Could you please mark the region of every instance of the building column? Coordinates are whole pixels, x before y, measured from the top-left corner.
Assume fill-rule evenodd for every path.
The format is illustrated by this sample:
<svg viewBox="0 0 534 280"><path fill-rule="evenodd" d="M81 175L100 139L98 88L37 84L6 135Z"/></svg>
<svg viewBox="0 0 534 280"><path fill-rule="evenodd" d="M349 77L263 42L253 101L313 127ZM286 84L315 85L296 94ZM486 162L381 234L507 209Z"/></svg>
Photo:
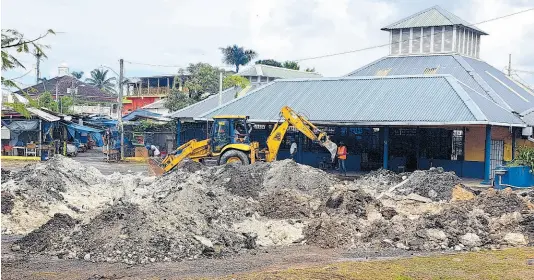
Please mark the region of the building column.
<svg viewBox="0 0 534 280"><path fill-rule="evenodd" d="M297 150L297 154L296 159L297 157L297 162L303 164L303 139L304 135L302 133L298 133L297 135L298 139Z"/></svg>
<svg viewBox="0 0 534 280"><path fill-rule="evenodd" d="M383 153L383 169L388 169L388 155L389 143L388 145L389 137L389 127L384 127L383 142L384 140Z"/></svg>
<svg viewBox="0 0 534 280"><path fill-rule="evenodd" d="M176 140L177 148L180 147L181 143L181 122L178 118L176 125Z"/></svg>
<svg viewBox="0 0 534 280"><path fill-rule="evenodd" d="M516 146L516 130L513 126L512 128L512 160L515 160Z"/></svg>
<svg viewBox="0 0 534 280"><path fill-rule="evenodd" d="M416 129L416 169L419 169L420 149L420 138L421 130L418 126Z"/></svg>
<svg viewBox="0 0 534 280"><path fill-rule="evenodd" d="M491 166L491 132L492 128L491 125L487 125L486 128L485 150L485 156L484 167L485 165L484 172L484 180L481 184L490 184Z"/></svg>

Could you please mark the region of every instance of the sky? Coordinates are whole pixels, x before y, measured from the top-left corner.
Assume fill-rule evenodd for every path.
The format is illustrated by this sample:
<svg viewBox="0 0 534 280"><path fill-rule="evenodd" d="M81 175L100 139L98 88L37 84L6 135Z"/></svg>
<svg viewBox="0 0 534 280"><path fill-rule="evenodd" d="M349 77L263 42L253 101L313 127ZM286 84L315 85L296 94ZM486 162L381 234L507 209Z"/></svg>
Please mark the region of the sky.
<svg viewBox="0 0 534 280"><path fill-rule="evenodd" d="M83 1L63 0L1 0L1 29L16 29L28 38L34 38L52 28L58 34L44 38L42 42L50 47L46 52L49 57L41 62L41 72L43 77L51 78L57 76L59 65L66 64L70 71L84 71L87 79L90 70L104 66L118 72L120 57L125 60L125 76L130 77L177 73L178 67L185 67L190 63L205 62L231 70L231 66L223 65L220 47L236 44L255 51L259 54L257 59L294 60L359 49L384 44L389 40L388 33L379 29L385 26L434 5L438 5L471 23L475 23L534 7L534 0L328 0L187 0L124 0L120 1L100 0ZM508 64L508 54L512 54L512 69L534 72L534 10L521 14L476 26L490 34L481 40L481 58L501 70ZM301 61L301 69L313 67L324 76L341 76L388 54L388 46L331 57ZM1 73L7 79L24 76L15 80L23 87L34 84L36 76L34 56L19 56L26 68ZM534 82L534 73L518 72L519 77L532 86ZM144 64L173 66L169 67L142 65Z"/></svg>

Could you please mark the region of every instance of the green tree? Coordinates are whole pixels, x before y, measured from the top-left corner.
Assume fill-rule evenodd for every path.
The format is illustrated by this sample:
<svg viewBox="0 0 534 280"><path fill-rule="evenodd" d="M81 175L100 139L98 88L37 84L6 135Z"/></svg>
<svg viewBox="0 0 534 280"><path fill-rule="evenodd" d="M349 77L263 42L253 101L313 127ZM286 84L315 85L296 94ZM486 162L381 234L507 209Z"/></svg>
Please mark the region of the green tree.
<svg viewBox="0 0 534 280"><path fill-rule="evenodd" d="M71 75L74 77L79 80L81 80L82 76L83 78L84 71L73 71L72 70Z"/></svg>
<svg viewBox="0 0 534 280"><path fill-rule="evenodd" d="M205 63L198 63L196 64L190 64L186 69L189 75L184 84L185 89L187 89L189 93L189 97L194 99L198 101L206 97L219 91L219 72L223 71L225 70L214 67L209 64Z"/></svg>
<svg viewBox="0 0 534 280"><path fill-rule="evenodd" d="M223 55L223 62L230 65L234 65L238 74L240 65L245 65L252 61L257 55L256 51L250 50L246 50L242 47L236 45L228 46L224 48L220 48Z"/></svg>
<svg viewBox="0 0 534 280"><path fill-rule="evenodd" d="M271 66L278 67L282 68L283 66L284 65L280 62L273 59L268 59L264 60L259 60L254 63L257 64L267 65Z"/></svg>
<svg viewBox="0 0 534 280"><path fill-rule="evenodd" d="M248 79L241 76L235 75L230 75L232 76L228 76L223 79L223 89L228 89L228 88L237 86L243 89L250 85L250 81Z"/></svg>
<svg viewBox="0 0 534 280"><path fill-rule="evenodd" d="M92 85L99 88L104 91L110 93L116 93L115 84L116 78L114 77L108 78L107 75L109 70L95 69L90 72L91 76L91 78L89 78L85 79L85 82L90 85Z"/></svg>
<svg viewBox="0 0 534 280"><path fill-rule="evenodd" d="M288 69L299 70L300 70L300 67L298 63L294 61L286 61L283 63L283 67Z"/></svg>
<svg viewBox="0 0 534 280"><path fill-rule="evenodd" d="M316 72L315 67L311 68L306 68L305 71L308 72Z"/></svg>
<svg viewBox="0 0 534 280"><path fill-rule="evenodd" d="M16 53L37 54L46 58L46 54L42 50L49 47L39 43L39 40L50 34L56 34L51 28L46 33L42 34L36 38L32 39L26 39L23 34L13 29L1 29L1 41L2 71L18 68L27 69L10 51L15 51ZM19 87L11 79L5 79L2 75L1 80L1 84L8 87Z"/></svg>
<svg viewBox="0 0 534 280"><path fill-rule="evenodd" d="M188 96L187 94L175 88L170 91L170 92L165 102L164 106L170 110L171 111L176 111L186 107L195 103L196 101Z"/></svg>

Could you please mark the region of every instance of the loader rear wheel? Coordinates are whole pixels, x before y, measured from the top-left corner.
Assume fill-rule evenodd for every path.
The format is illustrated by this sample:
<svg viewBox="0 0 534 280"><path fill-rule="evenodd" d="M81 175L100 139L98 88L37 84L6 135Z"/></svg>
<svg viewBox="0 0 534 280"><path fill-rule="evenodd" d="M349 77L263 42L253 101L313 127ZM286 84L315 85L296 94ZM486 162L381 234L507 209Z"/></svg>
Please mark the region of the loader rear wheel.
<svg viewBox="0 0 534 280"><path fill-rule="evenodd" d="M229 163L236 163L246 165L250 164L249 163L249 159L247 155L243 152L238 150L230 150L228 151L227 151L221 156L219 161L219 165L221 165Z"/></svg>

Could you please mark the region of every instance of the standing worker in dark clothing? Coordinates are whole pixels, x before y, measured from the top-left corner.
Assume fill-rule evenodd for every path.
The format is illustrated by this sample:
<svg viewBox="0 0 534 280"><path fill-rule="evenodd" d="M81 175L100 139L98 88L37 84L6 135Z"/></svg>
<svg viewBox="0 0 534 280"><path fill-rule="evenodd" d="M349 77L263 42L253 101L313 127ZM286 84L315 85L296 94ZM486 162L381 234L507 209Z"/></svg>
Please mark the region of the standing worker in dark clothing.
<svg viewBox="0 0 534 280"><path fill-rule="evenodd" d="M346 176L346 172L345 161L347 157L347 149L343 142L340 142L339 146L337 150L338 164L340 173L343 172L344 176Z"/></svg>

